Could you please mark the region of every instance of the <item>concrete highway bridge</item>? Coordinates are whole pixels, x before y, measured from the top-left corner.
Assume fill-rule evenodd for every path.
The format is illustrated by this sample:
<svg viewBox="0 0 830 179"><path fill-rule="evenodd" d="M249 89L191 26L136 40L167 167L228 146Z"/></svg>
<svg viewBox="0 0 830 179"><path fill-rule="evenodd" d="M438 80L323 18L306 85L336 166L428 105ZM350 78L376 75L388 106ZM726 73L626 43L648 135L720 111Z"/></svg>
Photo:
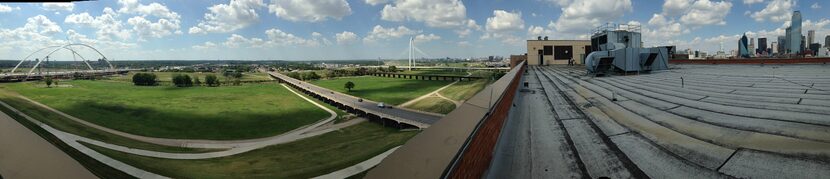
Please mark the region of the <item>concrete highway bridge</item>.
<svg viewBox="0 0 830 179"><path fill-rule="evenodd" d="M437 122L443 116L401 108L381 108L377 106L379 102L369 100L360 98L324 88L286 76L277 72L269 72L270 75L281 83L284 83L304 93L349 112L368 119L371 121L380 123L386 126L391 126L399 128L411 128L424 129Z"/></svg>
<svg viewBox="0 0 830 179"><path fill-rule="evenodd" d="M507 71L512 70L508 67L450 67L430 66L412 66L411 68L414 70L423 69L434 69L455 70L490 70ZM409 69L410 67L408 66L395 66L399 69ZM385 68L389 66L366 66L364 67L371 68L383 67Z"/></svg>
<svg viewBox="0 0 830 179"><path fill-rule="evenodd" d="M410 74L390 73L373 73L372 76L384 77L395 78L404 78L408 79L427 80L431 80L454 81L471 81L479 79L482 79L482 77L467 76L447 75L436 75L414 74Z"/></svg>
<svg viewBox="0 0 830 179"><path fill-rule="evenodd" d="M631 76L589 77L582 66L533 66L516 68L454 111L408 141L368 173L366 178L657 178L824 178L830 175L830 79L826 65L675 65L669 70ZM495 96L493 102L488 102L488 96Z"/></svg>
<svg viewBox="0 0 830 179"><path fill-rule="evenodd" d="M41 80L47 77L51 77L57 79L87 78L105 76L119 74L125 74L132 70L120 69L114 70L94 70L72 71L53 72L45 73L33 73L28 75L23 73L5 74L0 74L0 82L16 82L36 80Z"/></svg>

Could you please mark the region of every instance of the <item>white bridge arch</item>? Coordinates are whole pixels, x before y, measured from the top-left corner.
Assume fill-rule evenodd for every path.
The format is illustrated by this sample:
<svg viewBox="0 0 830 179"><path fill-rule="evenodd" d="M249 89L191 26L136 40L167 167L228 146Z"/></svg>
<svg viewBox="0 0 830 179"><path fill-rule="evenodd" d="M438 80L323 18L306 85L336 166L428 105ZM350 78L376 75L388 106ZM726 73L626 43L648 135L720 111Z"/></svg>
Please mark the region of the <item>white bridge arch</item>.
<svg viewBox="0 0 830 179"><path fill-rule="evenodd" d="M109 68L107 69L102 69L105 71L112 70L116 69L114 67L106 57L106 56L97 49L89 45L85 44L77 43L71 44L50 46L43 48L37 50L31 53L24 58L14 67L10 73L13 74L20 66L22 64L27 61L31 61L30 57L37 53L49 49L53 49L49 53L44 56L44 59L47 58L54 53L62 49L68 50L74 55L80 57L90 70L96 70L89 63L89 61L75 50L69 47L75 46L79 46L86 47L93 50L101 56L100 60L106 62ZM40 65L43 60L38 60L35 64L26 74L27 76L31 74Z"/></svg>

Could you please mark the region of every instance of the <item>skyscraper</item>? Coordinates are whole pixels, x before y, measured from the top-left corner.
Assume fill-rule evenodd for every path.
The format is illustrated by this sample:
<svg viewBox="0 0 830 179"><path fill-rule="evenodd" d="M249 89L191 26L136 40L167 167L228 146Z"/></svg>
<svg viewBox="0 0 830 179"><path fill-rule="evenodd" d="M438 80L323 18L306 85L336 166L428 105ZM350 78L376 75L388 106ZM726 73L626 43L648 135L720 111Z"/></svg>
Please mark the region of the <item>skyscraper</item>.
<svg viewBox="0 0 830 179"><path fill-rule="evenodd" d="M827 35L825 38L824 44L825 42L825 47L830 47L830 35Z"/></svg>
<svg viewBox="0 0 830 179"><path fill-rule="evenodd" d="M738 45L738 49L737 56L743 57L744 58L748 58L750 57L750 53L748 49L749 49L747 45L748 41L748 40L745 33L740 39Z"/></svg>
<svg viewBox="0 0 830 179"><path fill-rule="evenodd" d="M765 38L758 38L758 48L756 49L756 53L759 54L764 54L764 55L768 54L767 49L767 39Z"/></svg>
<svg viewBox="0 0 830 179"><path fill-rule="evenodd" d="M777 54L779 52L778 43L779 42L772 42L770 46L772 53L773 54Z"/></svg>
<svg viewBox="0 0 830 179"><path fill-rule="evenodd" d="M809 44L813 44L814 42L815 34L815 30L808 30L807 41L806 39L808 45Z"/></svg>
<svg viewBox="0 0 830 179"><path fill-rule="evenodd" d="M787 54L786 47L786 36L779 36L777 42L778 42L777 51L778 54ZM787 29L787 33L789 30L789 26Z"/></svg>
<svg viewBox="0 0 830 179"><path fill-rule="evenodd" d="M797 54L801 52L803 41L801 30L802 28L802 19L800 11L794 11L791 21L791 26L786 29L786 38L785 36L786 42L786 50L785 54Z"/></svg>
<svg viewBox="0 0 830 179"><path fill-rule="evenodd" d="M755 51L755 47L754 40L755 42L754 38L749 38L749 44L747 49L750 56L750 57L754 57Z"/></svg>

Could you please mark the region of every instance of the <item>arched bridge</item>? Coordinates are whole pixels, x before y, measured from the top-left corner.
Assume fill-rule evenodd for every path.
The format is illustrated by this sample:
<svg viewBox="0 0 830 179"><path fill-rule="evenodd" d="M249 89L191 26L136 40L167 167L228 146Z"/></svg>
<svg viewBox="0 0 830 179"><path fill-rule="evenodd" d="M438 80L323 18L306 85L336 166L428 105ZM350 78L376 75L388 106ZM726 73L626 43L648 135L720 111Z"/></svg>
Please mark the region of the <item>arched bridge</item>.
<svg viewBox="0 0 830 179"><path fill-rule="evenodd" d="M86 44L74 43L70 44L49 46L37 50L24 57L10 72L0 75L0 81L7 82L14 81L37 80L42 79L48 76L58 78L68 78L79 75L86 76L95 76L108 75L129 72L126 70L117 70L110 62L105 55L95 48ZM49 59L53 54L62 50L68 50L73 55L73 59L78 56L88 69L72 71L50 72L45 73L39 72L35 72L36 69L43 67L42 62ZM80 47L90 49L96 53L100 57L96 60L106 63L105 67L100 69L96 69L89 63L92 62L82 55L75 49L72 47ZM23 67L21 66L27 62L32 62L34 57L34 65L27 71L22 73L17 70ZM46 50L48 52L40 58L35 58L35 55Z"/></svg>

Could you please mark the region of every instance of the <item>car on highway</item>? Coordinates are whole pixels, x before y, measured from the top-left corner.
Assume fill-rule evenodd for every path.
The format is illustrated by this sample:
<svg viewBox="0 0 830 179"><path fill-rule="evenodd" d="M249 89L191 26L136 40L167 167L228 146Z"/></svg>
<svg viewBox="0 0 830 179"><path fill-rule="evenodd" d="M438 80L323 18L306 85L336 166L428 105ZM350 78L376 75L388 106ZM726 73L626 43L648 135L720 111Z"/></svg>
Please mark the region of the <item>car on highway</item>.
<svg viewBox="0 0 830 179"><path fill-rule="evenodd" d="M382 102L381 102L377 104L378 108L386 108L387 106Z"/></svg>

